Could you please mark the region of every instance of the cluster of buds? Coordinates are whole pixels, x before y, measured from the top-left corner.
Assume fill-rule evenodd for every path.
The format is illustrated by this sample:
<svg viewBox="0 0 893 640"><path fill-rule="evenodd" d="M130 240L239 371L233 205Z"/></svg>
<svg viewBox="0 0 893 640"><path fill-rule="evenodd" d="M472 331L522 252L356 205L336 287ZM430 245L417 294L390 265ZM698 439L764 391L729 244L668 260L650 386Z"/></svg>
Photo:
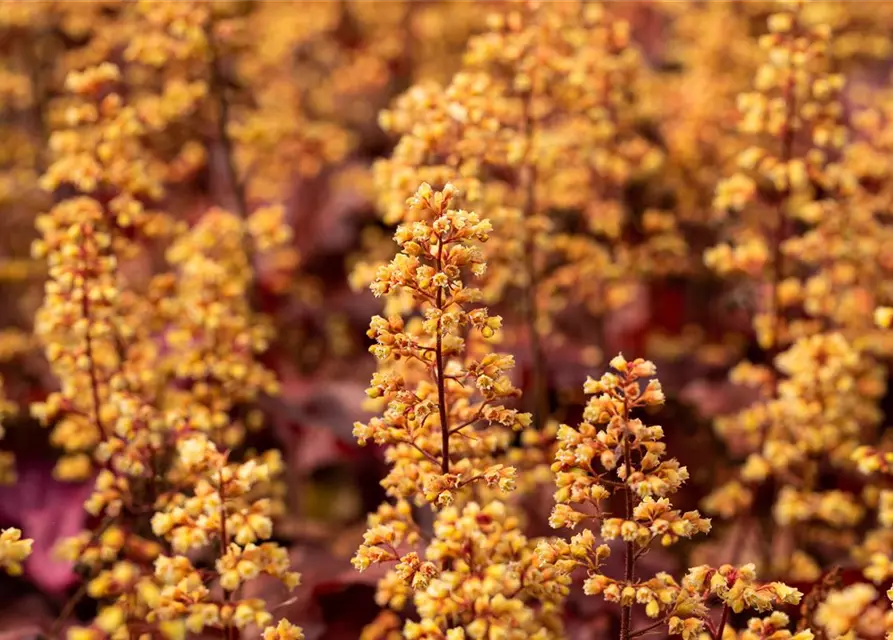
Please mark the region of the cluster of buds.
<svg viewBox="0 0 893 640"><path fill-rule="evenodd" d="M22 573L22 562L30 555L32 548L33 540L29 539L23 539L21 530L16 529L4 529L0 534L0 566L8 573L12 575L18 575Z"/></svg>
<svg viewBox="0 0 893 640"><path fill-rule="evenodd" d="M883 442L876 446L861 445L852 452L852 461L869 481L863 493L865 500L876 512L876 526L867 532L862 542L852 549L853 558L863 568L864 576L877 585L887 583L893 574L893 564L890 559L893 555L893 492L889 487L889 478L893 473L893 451L889 451L889 443ZM887 628L893 630L893 611L887 611L890 624ZM888 597L893 601L893 588L888 593ZM875 598L871 598L865 604L873 603Z"/></svg>
<svg viewBox="0 0 893 640"><path fill-rule="evenodd" d="M411 601L422 620L405 622L402 637L446 640L483 637L493 633L511 639L535 638L556 639L564 637L559 604L568 590L569 577L549 568L541 569L535 561L536 540L528 539L522 531L520 513L502 502L494 500L482 506L477 502L468 502L462 507L451 506L439 511L433 525L433 536L422 551L406 551L419 546L422 532L412 522L408 503L400 501L395 508L385 504L370 520L370 528L365 537L365 545L353 562L361 570L374 562L392 562L396 565L378 584L376 602L387 609L367 629L371 637L383 628L398 629L392 612L404 610Z"/></svg>
<svg viewBox="0 0 893 640"><path fill-rule="evenodd" d="M275 375L257 360L257 355L267 350L273 330L262 316L251 309L250 296L252 273L246 238L250 234L259 246L274 248L290 238L281 218L266 221L263 209L259 220L253 212L246 221L227 211L212 209L169 247L167 260L176 270L174 278L162 276L158 285L172 285L169 296L158 295L160 306L168 321L164 335L167 352L161 357L161 366L180 391L170 390L167 394L170 407L194 422L201 420L217 429L219 441L229 447L239 446L245 436L246 424L230 421L230 412L236 405L250 403L263 393L275 395L279 387Z"/></svg>
<svg viewBox="0 0 893 640"><path fill-rule="evenodd" d="M778 607L799 603L802 597L801 592L780 582L763 583L758 581L753 564L740 566L724 565L716 569L705 565L691 568L681 582L669 615L669 632L674 635L681 635L684 640L694 640L706 632L711 639L720 640L725 637L724 633L729 613L740 613L746 610L766 612ZM747 638L753 632L770 632L771 636L759 635L755 637L789 638L799 640L813 640L814 633L808 628L793 634L785 629L789 622L788 617L779 611L764 619L754 618L749 621L747 630L737 637ZM722 615L718 623L714 623L708 616L708 605L715 598L722 607Z"/></svg>
<svg viewBox="0 0 893 640"><path fill-rule="evenodd" d="M816 608L814 617L817 630L823 631L825 636L830 638L857 637L876 637L889 636L893 628L893 612L889 607L885 607L877 589L866 583L857 583L829 592ZM893 590L889 590L887 594L888 598L893 598Z"/></svg>
<svg viewBox="0 0 893 640"><path fill-rule="evenodd" d="M753 91L739 95L740 129L754 143L738 155L738 171L718 185L714 203L730 239L705 253L706 264L723 276L742 276L758 289L754 326L757 341L766 354L766 364L741 363L731 371L731 381L758 390L758 400L738 412L716 420L716 432L745 460L732 477L705 500L705 508L725 518L740 516L753 508L754 488L772 478L786 485L772 500L775 522L793 529L799 552L776 562L794 578L816 579L821 571L807 551L806 539L839 548L853 545L851 530L864 518L865 510L858 496L842 490L821 490L819 480L825 470L851 467L850 454L874 432L881 418L876 402L884 392L884 373L868 354L885 350L873 340L878 331L867 331L873 309L883 299L879 261L874 200L867 190L870 175L847 145L850 135L842 99L844 75L832 72L832 33L823 11L809 11L806 2L785 2L767 18L768 32L758 40L765 57L755 76Z"/></svg>

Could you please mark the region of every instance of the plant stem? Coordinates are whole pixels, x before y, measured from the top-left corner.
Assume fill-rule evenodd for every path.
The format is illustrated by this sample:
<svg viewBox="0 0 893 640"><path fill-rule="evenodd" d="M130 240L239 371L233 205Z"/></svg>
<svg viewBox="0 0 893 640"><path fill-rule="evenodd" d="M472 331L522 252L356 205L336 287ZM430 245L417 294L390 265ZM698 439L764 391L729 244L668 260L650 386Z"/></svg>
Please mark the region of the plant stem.
<svg viewBox="0 0 893 640"><path fill-rule="evenodd" d="M770 391L772 398L778 398L778 388L779 376L775 366L775 359L781 353L780 338L784 315L781 308L780 284L784 276L784 255L782 250L787 230L784 207L785 198L779 198L776 210L776 219L772 237L773 248L772 267L770 277L772 316L771 343L765 351L768 367L772 374L772 387ZM790 69L783 92L783 99L786 105L785 119L781 143L780 158L783 164L789 163L793 155L794 133L793 123L796 113L796 99L794 93L794 73ZM759 443L757 451L761 452L769 433L769 425L762 425L759 434ZM740 561L740 554L744 548L744 544L739 544L732 551L731 563L736 566ZM750 505L749 512L753 511L753 505Z"/></svg>
<svg viewBox="0 0 893 640"><path fill-rule="evenodd" d="M88 371L90 382L95 424L99 433L104 437L109 436L101 418L101 402L99 386L99 380L97 375L91 331L92 327L90 302L86 282L86 272L84 278L84 284L81 291L82 297L81 311L86 323L84 335L84 354L89 364ZM86 253L83 245L80 252L84 258Z"/></svg>
<svg viewBox="0 0 893 640"><path fill-rule="evenodd" d="M43 174L49 166L46 152L49 147L49 141L50 133L46 118L47 87L42 71L45 67L42 46L46 38L44 29L37 33L33 42L30 47L26 48L24 56L29 61L29 78L33 97L32 112L35 127L37 128L41 146L36 152L35 161L35 169L38 174Z"/></svg>
<svg viewBox="0 0 893 640"><path fill-rule="evenodd" d="M623 485L625 504L625 517L628 521L633 519L633 497L629 482L632 470L630 456L629 434L624 432L623 446L625 475ZM624 579L625 585L631 585L634 578L635 553L634 542L627 541L625 547L625 558ZM630 640L631 635L631 616L632 604L622 606L621 621L621 631L620 640ZM628 400L624 394L623 420L625 428L628 427L629 417L629 405Z"/></svg>
<svg viewBox="0 0 893 640"><path fill-rule="evenodd" d="M524 230L524 254L523 258L526 280L524 294L524 321L527 327L532 365L532 392L534 425L538 428L542 428L548 412L546 390L545 361L539 329L539 321L536 295L538 287L538 279L535 236L532 228L532 219L536 213L536 193L537 171L535 162L530 159L534 133L534 119L531 113L532 91L528 91L524 96L522 120L522 134L527 142L527 159L520 169L519 179L524 196L522 211Z"/></svg>
<svg viewBox="0 0 893 640"><path fill-rule="evenodd" d="M399 60L399 68L398 85L403 92L413 85L413 74L414 56L416 49L416 40L413 28L414 20L414 16L418 7L419 2L410 2L406 4L400 26L403 42L403 50Z"/></svg>
<svg viewBox="0 0 893 640"><path fill-rule="evenodd" d="M786 237L787 226L785 218L784 203L786 198L781 198L778 203L776 222L774 230L771 282L772 308L772 343L767 351L770 367L774 367L774 360L781 350L780 345L780 334L782 327L783 314L781 309L780 284L784 276L784 256L782 248ZM786 113L782 139L780 157L783 164L790 162L793 153L794 133L793 123L796 113L796 98L794 94L794 77L791 71L786 82L783 94L783 98L786 105ZM775 386L777 390L777 379Z"/></svg>
<svg viewBox="0 0 893 640"><path fill-rule="evenodd" d="M220 523L220 531L221 559L228 552L229 542L227 527L223 474L221 469L218 473L218 480L219 484L218 491L220 499L220 507L219 511ZM234 640L237 636L237 630L227 622L224 628L226 640ZM225 602L230 603L232 596L231 591L223 590Z"/></svg>
<svg viewBox="0 0 893 640"><path fill-rule="evenodd" d="M721 640L723 636L724 631L727 621L730 610L728 604L724 604L719 624L717 628L714 640Z"/></svg>
<svg viewBox="0 0 893 640"><path fill-rule="evenodd" d="M216 120L217 136L223 150L224 160L224 169L234 205L239 216L244 219L248 214L247 198L244 184L240 181L235 163L233 144L228 131L228 126L230 119L229 103L226 97L225 80L219 66L220 62L220 54L214 39L213 26L213 20L209 18L206 29L206 36L210 51L211 92L216 99L218 113Z"/></svg>
<svg viewBox="0 0 893 640"><path fill-rule="evenodd" d="M630 639L640 637L649 633L657 629L662 626L667 624L667 619L665 618L659 620L652 624L646 627L630 633L629 636Z"/></svg>
<svg viewBox="0 0 893 640"><path fill-rule="evenodd" d="M435 304L439 312L437 321L435 355L436 379L438 394L438 405L442 439L442 453L441 468L443 474L448 474L450 466L449 451L449 443L450 431L446 406L446 397L442 335L443 287L437 287ZM442 272L442 260L443 238L438 235L438 245L436 257L436 264L437 274Z"/></svg>

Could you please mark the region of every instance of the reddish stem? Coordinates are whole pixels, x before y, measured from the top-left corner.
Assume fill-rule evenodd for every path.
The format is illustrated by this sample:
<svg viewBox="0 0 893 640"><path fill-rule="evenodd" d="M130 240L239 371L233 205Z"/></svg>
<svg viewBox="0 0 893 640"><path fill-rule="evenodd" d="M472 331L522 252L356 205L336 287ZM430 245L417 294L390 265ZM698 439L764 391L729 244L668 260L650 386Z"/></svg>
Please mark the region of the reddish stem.
<svg viewBox="0 0 893 640"><path fill-rule="evenodd" d="M623 437L624 465L625 475L623 485L625 504L626 521L633 520L633 498L629 480L632 470L630 458L629 434L624 432ZM627 541L625 547L625 557L624 580L626 585L632 584L634 577L635 553L634 542ZM631 605L624 605L622 608L620 640L631 640ZM629 401L624 393L623 419L625 432L628 426L629 418Z"/></svg>
<svg viewBox="0 0 893 640"><path fill-rule="evenodd" d="M523 262L527 278L524 301L524 321L527 326L532 364L532 392L534 425L538 428L542 428L548 411L546 389L545 360L538 325L537 292L539 276L537 272L536 245L532 225L532 219L536 213L536 191L537 171L535 163L530 158L534 134L534 120L531 114L532 91L524 96L522 122L522 135L526 138L528 147L528 158L521 168L519 178L524 195L524 201L522 210L524 229L524 258Z"/></svg>
<svg viewBox="0 0 893 640"><path fill-rule="evenodd" d="M722 640L722 638L727 621L730 609L728 604L724 604L719 624L717 628L716 632L714 636L714 640Z"/></svg>
<svg viewBox="0 0 893 640"><path fill-rule="evenodd" d="M435 303L439 313L437 321L435 355L436 378L438 393L438 405L442 439L442 455L441 466L443 474L448 474L450 466L449 453L449 443L450 431L446 406L446 394L444 372L444 364L442 338L443 288L438 286ZM443 238L438 235L438 245L436 257L436 265L437 273L442 273L442 260Z"/></svg>
<svg viewBox="0 0 893 640"><path fill-rule="evenodd" d="M226 520L226 514L224 484L222 469L218 473L218 480L219 484L218 491L220 499L220 506L219 510L220 524L221 558L226 555L229 545L229 541ZM227 640L235 640L238 632L232 625L226 623L224 630ZM223 590L225 602L228 604L232 601L232 593L225 589Z"/></svg>
<svg viewBox="0 0 893 640"><path fill-rule="evenodd" d="M91 389L92 400L94 409L94 417L97 428L104 437L109 437L100 415L101 407L101 402L99 388L99 383L93 353L93 346L91 333L91 329L89 293L86 283L86 274L84 274L84 285L81 290L82 296L82 313L86 322L85 335L85 355L89 363L89 374ZM82 246L81 251L82 256L86 255Z"/></svg>

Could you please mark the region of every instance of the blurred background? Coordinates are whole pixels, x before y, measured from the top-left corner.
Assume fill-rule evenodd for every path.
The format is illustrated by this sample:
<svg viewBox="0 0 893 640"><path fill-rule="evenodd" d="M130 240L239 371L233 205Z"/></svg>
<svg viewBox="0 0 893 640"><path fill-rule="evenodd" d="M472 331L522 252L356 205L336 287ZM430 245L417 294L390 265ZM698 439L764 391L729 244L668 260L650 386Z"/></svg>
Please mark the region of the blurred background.
<svg viewBox="0 0 893 640"><path fill-rule="evenodd" d="M65 151L65 139L51 135L70 126L72 97L65 87L68 72L110 60L121 67L120 93L152 127L144 139L166 190L152 205L176 221L194 225L211 206L239 212L280 204L294 239L254 263L253 306L270 317L276 336L262 360L281 380L281 393L240 410L262 412L264 428L249 431L246 447L281 449L286 466L285 511L276 525L276 539L287 546L304 583L290 600L276 589L257 595L281 602L277 611L302 626L308 638L354 639L377 614L374 569L360 575L348 564L366 528L365 516L383 500L384 462L376 448L358 449L351 433L353 421L367 419L364 391L376 366L365 331L383 305L368 292L369 268L394 254L392 207L410 195L418 184L401 184L400 170L409 153L398 144L427 135L414 126L439 107L437 98L462 70L469 39L488 30L488 15L513 12L516 2L439 0L396 1L64 2L6 0L0 3L0 365L3 380L4 450L15 459L16 484L0 488L0 525L21 527L36 542L22 577L0 577L0 639L40 637L60 615L70 620L90 618L96 603L74 596L80 584L71 564L52 559L54 543L90 525L82 506L92 484L61 481L52 471L60 453L47 430L30 417L28 407L58 387L33 330L46 276L46 261L30 257L36 218L72 192L41 179ZM576 228L575 213L593 207L580 234L596 244L579 255L596 261L591 289L568 291L566 274L557 268L540 304L551 318L543 333L544 407L554 420L577 422L585 401L581 384L617 352L655 359L669 400L661 416L670 449L693 473L675 506L691 509L717 485L737 453L715 435L712 419L748 404L755 392L728 383L728 369L742 358L767 361L751 327L761 293L761 282L732 282L705 268L702 253L729 232L712 214L716 184L734 168L736 154L746 146L736 129L738 93L750 90L762 57L757 41L774 6L768 2L639 2L608 2L603 9L612 21L628 21L630 48L638 52L626 77L630 111L622 119L624 143L613 151L631 167L594 188L557 173L545 191L556 193L549 211L565 234ZM832 66L848 78L842 102L846 112L885 100L890 66L893 5L881 2L823 2L813 11L841 34L832 50ZM509 319L500 348L516 355L516 383L527 391L533 384L535 362L513 295L504 295L492 307ZM615 613L596 599L576 594L567 608L569 638L601 638L617 625ZM731 544L786 548L784 537L767 541L753 524L718 527L698 558L721 559ZM164 248L147 240L148 249L121 267L133 283L147 280L158 271ZM532 534L550 535L551 488L527 499ZM680 554L655 552L643 561L658 570L684 567ZM756 524L771 520L772 498L757 497ZM878 402L884 417L892 407L888 393ZM882 352L891 339L870 333ZM204 40L186 37L198 23ZM889 167L875 166L881 182ZM483 197L479 214L491 217Z"/></svg>

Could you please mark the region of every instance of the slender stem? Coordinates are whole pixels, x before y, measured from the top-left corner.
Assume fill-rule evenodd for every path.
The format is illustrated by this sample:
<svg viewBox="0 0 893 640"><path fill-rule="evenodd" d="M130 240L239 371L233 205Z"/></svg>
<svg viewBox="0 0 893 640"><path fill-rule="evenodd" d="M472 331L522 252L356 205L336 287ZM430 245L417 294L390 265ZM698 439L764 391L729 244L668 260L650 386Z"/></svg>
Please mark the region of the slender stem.
<svg viewBox="0 0 893 640"><path fill-rule="evenodd" d="M441 466L443 475L449 473L450 464L449 447L450 431L446 406L446 382L444 376L444 363L442 337L443 288L438 286L435 303L439 313L437 321L435 355L436 378L438 393L438 407L442 438L442 455ZM442 273L442 260L443 238L438 236L438 245L436 257L436 265L437 273Z"/></svg>
<svg viewBox="0 0 893 640"><path fill-rule="evenodd" d="M779 375L775 368L775 360L781 351L781 334L784 316L781 307L780 284L784 276L784 258L783 247L788 226L785 219L784 205L786 198L781 197L777 203L775 225L773 230L772 247L773 253L770 277L772 315L771 344L765 351L769 369L773 372L771 392L773 398L778 398L778 389ZM787 164L792 159L794 139L794 122L797 107L794 89L795 80L793 72L790 68L782 96L786 106L786 110L781 143L780 158L782 164ZM757 451L762 451L769 434L770 427L768 423L761 426ZM733 549L732 564L737 565L744 545L739 544Z"/></svg>
<svg viewBox="0 0 893 640"><path fill-rule="evenodd" d="M786 238L787 227L784 209L785 198L780 198L777 208L776 223L774 228L772 270L771 274L772 314L772 342L768 351L769 365L773 367L775 358L781 351L780 333L782 329L783 314L781 307L780 284L784 276L784 260L783 245ZM794 94L794 77L792 71L788 76L783 93L783 99L786 104L786 113L782 139L780 156L782 164L790 162L793 153L794 133L794 120L796 113L796 98Z"/></svg>
<svg viewBox="0 0 893 640"><path fill-rule="evenodd" d="M87 277L84 273L84 284L81 291L82 297L81 311L86 323L84 335L85 356L89 364L88 371L90 382L95 424L100 434L104 437L108 435L101 417L101 404L98 375L97 375L91 331L92 326L91 319L91 311L88 288L86 283ZM81 254L86 263L86 251L82 245Z"/></svg>
<svg viewBox="0 0 893 640"><path fill-rule="evenodd" d="M59 614L50 627L49 638L57 638L62 625L65 623L72 614L78 603L86 596L89 580L84 579L77 590L66 602ZM85 545L84 549L88 549L93 546L115 521L115 517L107 516L96 530L92 533L90 541Z"/></svg>
<svg viewBox="0 0 893 640"><path fill-rule="evenodd" d="M450 435L455 434L466 428L475 424L482 416L485 409L491 401L488 400L483 402L481 406L472 418L449 430Z"/></svg>
<svg viewBox="0 0 893 640"><path fill-rule="evenodd" d="M403 50L399 60L399 70L401 77L398 78L400 87L404 90L410 87L413 82L413 70L414 56L416 48L416 40L413 28L414 16L418 7L419 2L407 2L405 8L400 27L403 40Z"/></svg>
<svg viewBox="0 0 893 640"><path fill-rule="evenodd" d="M209 18L206 28L206 36L210 51L210 60L211 88L212 94L216 99L218 112L216 120L217 136L222 147L224 156L224 169L236 211L241 218L246 218L248 214L247 198L244 184L239 178L234 156L234 146L228 131L228 127L230 120L230 112L229 103L226 97L226 84L220 66L220 53L215 42L213 30L213 20Z"/></svg>
<svg viewBox="0 0 893 640"><path fill-rule="evenodd" d="M652 624L648 626L638 630L630 633L629 636L630 639L639 637L644 635L657 629L662 626L667 624L667 619L665 618L659 620Z"/></svg>
<svg viewBox="0 0 893 640"><path fill-rule="evenodd" d="M90 312L90 308L87 295L85 290L82 305L82 312L84 316L88 321L85 333L85 354L89 362L89 374L91 386L92 401L94 408L94 417L97 428L101 434L106 435L106 430L101 418L101 403L99 391L99 384L93 354L92 338L90 334L90 330L91 326L89 322Z"/></svg>
<svg viewBox="0 0 893 640"><path fill-rule="evenodd" d="M227 553L229 546L229 540L227 526L224 483L222 469L218 473L218 481L219 485L218 490L220 501L219 515L220 521L220 531L221 559ZM233 626L227 623L224 629L227 640L235 640L237 631ZM224 599L229 604L232 598L232 593L224 589Z"/></svg>
<svg viewBox="0 0 893 640"><path fill-rule="evenodd" d="M421 453L425 457L435 463L441 463L437 458L420 447L417 443L413 442L408 442L408 444Z"/></svg>
<svg viewBox="0 0 893 640"><path fill-rule="evenodd" d="M524 95L522 121L522 134L527 140L527 159L520 169L519 179L524 196L522 211L524 230L524 267L527 278L524 294L524 320L528 329L529 343L532 362L532 391L534 424L541 428L548 412L545 380L545 363L539 327L537 300L538 279L535 236L532 227L532 219L537 211L536 196L537 168L535 163L531 158L531 151L535 130L534 119L531 113L532 90Z"/></svg>
<svg viewBox="0 0 893 640"><path fill-rule="evenodd" d="M35 162L35 168L38 174L42 174L46 171L48 163L47 152L49 145L49 131L45 113L47 97L47 89L45 79L42 72L44 68L42 46L45 40L44 30L40 30L36 35L33 42L26 50L29 62L29 75L33 97L32 111L34 122L39 134L41 145L36 153Z"/></svg>
<svg viewBox="0 0 893 640"><path fill-rule="evenodd" d="M624 465L625 475L623 485L626 520L633 520L633 496L629 481L632 470L630 456L629 433L624 433L623 438ZM627 541L625 547L625 557L624 580L626 585L632 584L634 577L635 553L634 541ZM620 640L630 640L631 628L631 605L625 605L622 607ZM624 394L623 420L625 429L628 428L629 416L629 402Z"/></svg>
<svg viewBox="0 0 893 640"><path fill-rule="evenodd" d="M722 640L724 629L726 625L730 609L728 604L724 604L720 620L716 632L714 636L714 640Z"/></svg>

